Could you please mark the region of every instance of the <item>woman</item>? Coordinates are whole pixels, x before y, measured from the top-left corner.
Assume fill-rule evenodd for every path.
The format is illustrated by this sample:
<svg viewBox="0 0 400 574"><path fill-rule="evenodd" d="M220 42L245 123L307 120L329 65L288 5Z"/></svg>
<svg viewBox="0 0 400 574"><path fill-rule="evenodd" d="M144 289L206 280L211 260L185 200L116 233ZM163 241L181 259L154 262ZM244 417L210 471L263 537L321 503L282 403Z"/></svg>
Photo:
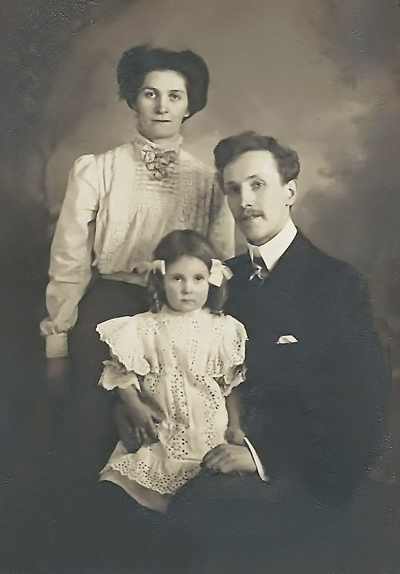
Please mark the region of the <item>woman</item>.
<svg viewBox="0 0 400 574"><path fill-rule="evenodd" d="M233 228L222 224L222 194L214 184L211 170L181 149L182 138L180 132L181 124L206 106L209 75L205 62L191 51L177 52L140 46L126 51L120 60L117 71L120 96L137 116L137 129L132 142L97 156L87 155L78 158L70 174L68 186L51 249L50 280L47 290L47 305L49 316L41 323L41 330L46 339L49 379L55 383L61 380L66 370L68 353L78 386L71 391L75 403L68 424L71 435L72 455L80 463L84 456L90 476L95 477L116 438L111 429L112 412L108 400L95 384L102 370L102 360L107 358L107 347L98 341L94 328L98 323L117 316L132 315L148 309L144 288L144 265L163 236L175 229L193 229L207 236L221 250L220 257L230 256L233 251Z"/></svg>

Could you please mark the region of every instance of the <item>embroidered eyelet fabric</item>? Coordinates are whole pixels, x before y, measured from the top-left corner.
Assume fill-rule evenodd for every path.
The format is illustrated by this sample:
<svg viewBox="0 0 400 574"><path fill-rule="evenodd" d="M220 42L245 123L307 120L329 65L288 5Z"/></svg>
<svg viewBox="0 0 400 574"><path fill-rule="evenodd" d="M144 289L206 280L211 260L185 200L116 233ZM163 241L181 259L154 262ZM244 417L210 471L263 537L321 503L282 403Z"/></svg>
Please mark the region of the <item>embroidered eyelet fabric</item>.
<svg viewBox="0 0 400 574"><path fill-rule="evenodd" d="M244 368L246 332L243 325L230 316L212 314L204 308L184 315L165 309L158 313L146 313L130 317L117 318L100 324L97 329L102 340L109 345L114 359L106 363L100 384L108 390L117 387L124 388L129 384L139 385L143 395L158 406L163 414L163 420L158 426L159 441L153 445L141 447L136 453L127 453L120 443L102 473L103 479L109 470L115 471L144 487L154 490L162 494L173 494L199 472L201 459L212 448L224 442L228 419L225 403L225 396L244 379Z"/></svg>

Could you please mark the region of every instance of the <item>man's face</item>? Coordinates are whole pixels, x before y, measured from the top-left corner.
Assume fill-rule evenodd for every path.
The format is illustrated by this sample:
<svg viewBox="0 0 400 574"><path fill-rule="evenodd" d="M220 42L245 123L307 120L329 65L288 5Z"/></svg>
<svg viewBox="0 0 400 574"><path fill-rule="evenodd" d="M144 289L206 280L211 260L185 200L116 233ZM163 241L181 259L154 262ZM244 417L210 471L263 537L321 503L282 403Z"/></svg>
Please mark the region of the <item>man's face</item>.
<svg viewBox="0 0 400 574"><path fill-rule="evenodd" d="M275 159L271 153L265 150L246 152L227 165L223 171L224 189L230 209L238 226L249 242L255 245L262 245L266 243L281 231L289 219L290 213L290 206L294 203L296 196L296 181L293 180L286 184L282 183Z"/></svg>

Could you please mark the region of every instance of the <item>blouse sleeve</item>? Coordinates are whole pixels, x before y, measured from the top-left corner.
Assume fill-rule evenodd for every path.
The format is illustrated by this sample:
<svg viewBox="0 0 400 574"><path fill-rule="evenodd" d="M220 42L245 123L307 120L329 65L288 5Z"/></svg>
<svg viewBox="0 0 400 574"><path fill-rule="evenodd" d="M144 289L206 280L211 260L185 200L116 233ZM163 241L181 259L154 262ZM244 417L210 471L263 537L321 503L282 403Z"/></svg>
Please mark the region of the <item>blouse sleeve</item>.
<svg viewBox="0 0 400 574"><path fill-rule="evenodd" d="M221 259L229 259L235 255L235 226L233 217L227 204L226 198L221 189L216 178L214 178L209 218L210 224L208 236L209 239L217 251Z"/></svg>
<svg viewBox="0 0 400 574"><path fill-rule="evenodd" d="M218 380L224 394L226 397L231 392L232 388L244 381L245 375L245 350L247 335L245 328L242 323L230 316L226 316L222 334L215 367L214 375Z"/></svg>
<svg viewBox="0 0 400 574"><path fill-rule="evenodd" d="M49 273L50 279L46 293L46 301L48 317L41 322L41 334L46 337L46 354L48 358L68 356L67 333L76 323L79 303L91 278L92 253L94 238L94 224L99 202L99 193L98 178L95 159L93 155L87 155L77 159L70 173L67 189L51 248Z"/></svg>

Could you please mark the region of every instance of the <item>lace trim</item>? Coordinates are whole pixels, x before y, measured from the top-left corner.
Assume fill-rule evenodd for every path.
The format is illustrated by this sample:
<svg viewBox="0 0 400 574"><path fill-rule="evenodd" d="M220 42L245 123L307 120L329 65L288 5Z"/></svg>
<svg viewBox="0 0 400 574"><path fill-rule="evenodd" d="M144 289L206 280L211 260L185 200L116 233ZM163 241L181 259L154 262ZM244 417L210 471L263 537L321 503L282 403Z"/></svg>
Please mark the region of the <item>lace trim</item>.
<svg viewBox="0 0 400 574"><path fill-rule="evenodd" d="M156 491L162 494L174 494L191 479L199 473L201 468L199 463L188 463L181 460L177 461L177 471L168 472L160 461L155 461L152 463L148 463L142 460L135 460L136 454L127 454L117 461L110 463L110 467L114 470L145 487Z"/></svg>

